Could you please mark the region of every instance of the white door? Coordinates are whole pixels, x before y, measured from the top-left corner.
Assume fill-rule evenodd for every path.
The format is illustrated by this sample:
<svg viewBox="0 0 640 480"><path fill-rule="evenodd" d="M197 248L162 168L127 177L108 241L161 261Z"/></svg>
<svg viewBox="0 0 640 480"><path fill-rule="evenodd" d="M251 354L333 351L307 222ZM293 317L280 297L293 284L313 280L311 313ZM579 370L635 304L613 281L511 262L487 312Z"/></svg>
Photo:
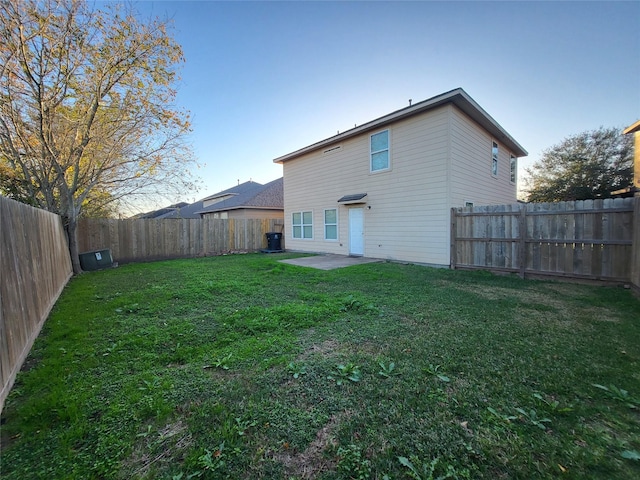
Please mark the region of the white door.
<svg viewBox="0 0 640 480"><path fill-rule="evenodd" d="M363 208L349 208L349 255L362 256L364 253L364 239L363 216Z"/></svg>

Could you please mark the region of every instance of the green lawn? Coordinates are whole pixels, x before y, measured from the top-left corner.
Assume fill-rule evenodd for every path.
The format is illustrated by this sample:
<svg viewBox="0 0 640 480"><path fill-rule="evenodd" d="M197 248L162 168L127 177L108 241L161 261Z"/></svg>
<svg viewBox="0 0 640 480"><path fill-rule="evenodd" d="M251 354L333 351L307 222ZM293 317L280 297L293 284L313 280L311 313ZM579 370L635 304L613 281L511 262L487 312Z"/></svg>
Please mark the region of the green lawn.
<svg viewBox="0 0 640 480"><path fill-rule="evenodd" d="M640 479L640 302L624 289L522 280L480 272L461 272L390 263L367 264L327 272L277 263L294 255L257 255L252 254L132 265L83 275L70 282L45 325L5 405L2 418L1 475L8 479L228 478L233 479L407 479L456 478L512 479L561 478Z"/></svg>

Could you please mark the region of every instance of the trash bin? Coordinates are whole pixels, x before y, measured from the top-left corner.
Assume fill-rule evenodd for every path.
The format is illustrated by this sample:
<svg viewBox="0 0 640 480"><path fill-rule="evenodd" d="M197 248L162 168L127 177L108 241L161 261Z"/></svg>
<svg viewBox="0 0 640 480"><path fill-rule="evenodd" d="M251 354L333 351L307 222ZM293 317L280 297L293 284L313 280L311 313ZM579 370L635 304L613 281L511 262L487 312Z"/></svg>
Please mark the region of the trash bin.
<svg viewBox="0 0 640 480"><path fill-rule="evenodd" d="M266 232L267 242L267 250L272 251L281 251L281 238L282 234L278 232Z"/></svg>

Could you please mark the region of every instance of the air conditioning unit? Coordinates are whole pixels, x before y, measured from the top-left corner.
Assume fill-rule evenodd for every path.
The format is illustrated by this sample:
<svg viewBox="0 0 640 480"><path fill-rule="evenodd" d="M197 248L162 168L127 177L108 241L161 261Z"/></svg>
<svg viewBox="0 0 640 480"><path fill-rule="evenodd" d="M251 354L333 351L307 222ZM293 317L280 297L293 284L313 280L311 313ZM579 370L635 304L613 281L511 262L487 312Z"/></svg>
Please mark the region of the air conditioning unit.
<svg viewBox="0 0 640 480"><path fill-rule="evenodd" d="M85 271L92 271L112 267L113 265L113 261L111 253L109 249L90 252L81 253L79 257L81 268Z"/></svg>

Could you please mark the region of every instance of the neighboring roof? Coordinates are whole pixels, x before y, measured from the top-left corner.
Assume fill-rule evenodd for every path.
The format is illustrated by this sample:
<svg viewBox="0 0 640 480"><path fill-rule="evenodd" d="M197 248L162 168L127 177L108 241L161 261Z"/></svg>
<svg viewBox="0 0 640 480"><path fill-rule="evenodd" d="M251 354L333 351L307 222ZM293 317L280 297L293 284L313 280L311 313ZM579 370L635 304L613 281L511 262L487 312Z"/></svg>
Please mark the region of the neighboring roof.
<svg viewBox="0 0 640 480"><path fill-rule="evenodd" d="M638 132L640 131L640 120L639 120L633 124L624 130L623 129L623 134L627 134L631 133Z"/></svg>
<svg viewBox="0 0 640 480"><path fill-rule="evenodd" d="M274 182L265 185L252 181L248 181L217 193L208 196L198 201L191 204L183 203L171 206L155 212L154 218L189 219L196 219L201 218L200 212L213 212L232 209L233 208L244 208L241 204L244 202L251 202L257 204L269 205L273 203L277 204L278 199L272 200L264 197L274 193L272 186L265 193L265 189ZM204 207L204 202L216 199L217 198L222 198L224 199L208 207ZM280 188L280 206L275 208L283 209L282 186ZM283 179L279 179L281 184ZM251 200L257 197L257 200Z"/></svg>
<svg viewBox="0 0 640 480"><path fill-rule="evenodd" d="M255 182L251 181L251 180L238 185L214 194L209 196L202 199L203 202L217 198L226 196L231 195L244 195L261 190L263 186L262 184Z"/></svg>
<svg viewBox="0 0 640 480"><path fill-rule="evenodd" d="M203 199L194 203L183 206L166 213L158 217L156 217L161 219L170 218L195 219L200 218L200 214L195 213L203 208Z"/></svg>
<svg viewBox="0 0 640 480"><path fill-rule="evenodd" d="M164 216L172 213L179 209L189 205L188 203L184 202L179 203L175 204L156 210L135 215L130 218L137 219L143 219L164 218Z"/></svg>
<svg viewBox="0 0 640 480"><path fill-rule="evenodd" d="M235 194L233 196L200 210L195 213L202 214L231 210L247 208L255 208L273 210L284 210L283 185L282 177L264 185L254 184L254 188L243 188L241 192L235 191L231 189L207 198L206 200L221 196L225 196L229 193Z"/></svg>
<svg viewBox="0 0 640 480"><path fill-rule="evenodd" d="M451 102L489 132L518 157L527 156L528 152L517 142L483 109L461 88L458 88L401 109L369 122L293 152L274 159L274 163L283 163L298 157L302 155L335 143L421 113L437 108Z"/></svg>

